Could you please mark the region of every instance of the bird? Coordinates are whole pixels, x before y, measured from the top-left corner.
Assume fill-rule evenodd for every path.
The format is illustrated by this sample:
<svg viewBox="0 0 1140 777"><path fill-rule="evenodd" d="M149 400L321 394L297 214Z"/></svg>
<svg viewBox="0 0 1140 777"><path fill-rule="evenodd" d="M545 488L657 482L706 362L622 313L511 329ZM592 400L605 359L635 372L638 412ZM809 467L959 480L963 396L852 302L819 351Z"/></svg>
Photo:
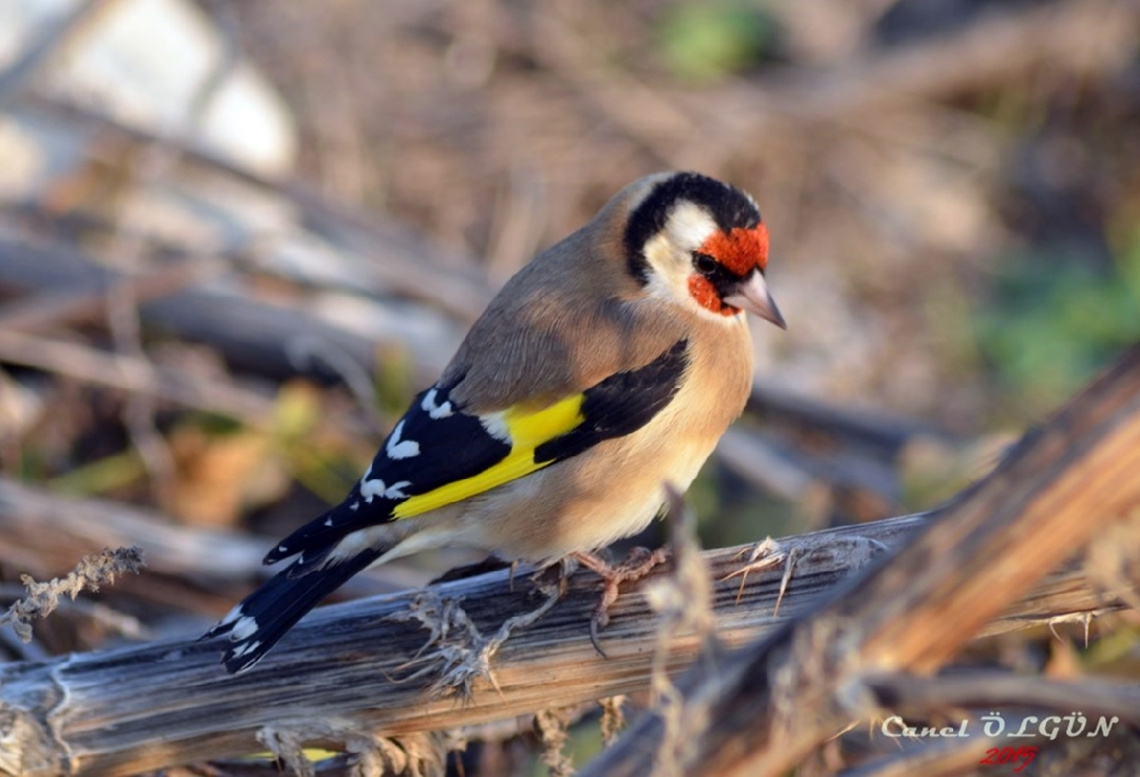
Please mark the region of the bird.
<svg viewBox="0 0 1140 777"><path fill-rule="evenodd" d="M302 616L358 572L418 552L457 544L545 567L571 557L603 576L611 603L619 583L644 573L643 565L610 566L595 552L643 530L663 508L666 485L684 492L731 423L742 413L753 382L753 350L746 312L787 329L766 281L770 235L753 198L741 189L696 172L665 172L642 177L623 188L583 227L536 256L507 281L470 329L436 383L416 396L343 501L287 536L265 555L265 564L289 563L231 610L202 639L228 635L221 662L231 674L252 668Z"/></svg>

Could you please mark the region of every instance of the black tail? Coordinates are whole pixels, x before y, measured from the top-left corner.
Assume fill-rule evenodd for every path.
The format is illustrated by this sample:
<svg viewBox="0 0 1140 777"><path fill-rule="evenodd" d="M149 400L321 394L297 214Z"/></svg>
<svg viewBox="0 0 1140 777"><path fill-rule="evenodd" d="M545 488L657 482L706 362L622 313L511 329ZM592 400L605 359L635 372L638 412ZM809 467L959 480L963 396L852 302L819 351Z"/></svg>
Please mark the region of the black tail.
<svg viewBox="0 0 1140 777"><path fill-rule="evenodd" d="M343 561L297 575L298 561L269 580L240 603L227 616L204 635L203 640L228 633L232 643L224 653L222 661L228 671L235 674L247 670L256 664L284 635L296 622L328 595L379 557L380 552L370 550Z"/></svg>

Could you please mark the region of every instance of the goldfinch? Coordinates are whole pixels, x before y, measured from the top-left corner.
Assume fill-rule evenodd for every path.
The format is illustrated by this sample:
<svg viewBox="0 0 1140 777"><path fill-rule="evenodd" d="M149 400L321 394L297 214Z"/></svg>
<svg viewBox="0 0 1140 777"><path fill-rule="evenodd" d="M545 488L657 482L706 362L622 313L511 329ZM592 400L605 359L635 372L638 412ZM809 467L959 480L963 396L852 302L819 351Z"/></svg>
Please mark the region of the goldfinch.
<svg viewBox="0 0 1140 777"><path fill-rule="evenodd" d="M361 570L424 550L459 544L544 565L575 555L606 578L611 602L621 576L589 553L646 528L664 502L664 483L686 490L730 423L742 413L752 380L752 348L744 310L785 328L765 281L769 236L754 200L741 190L696 173L661 173L637 180L615 195L587 225L536 257L508 281L470 330L438 382L416 397L343 502L289 535L265 556L266 565L292 559L286 567L238 605L204 637L229 633L223 663L231 673L250 669L311 608Z"/></svg>

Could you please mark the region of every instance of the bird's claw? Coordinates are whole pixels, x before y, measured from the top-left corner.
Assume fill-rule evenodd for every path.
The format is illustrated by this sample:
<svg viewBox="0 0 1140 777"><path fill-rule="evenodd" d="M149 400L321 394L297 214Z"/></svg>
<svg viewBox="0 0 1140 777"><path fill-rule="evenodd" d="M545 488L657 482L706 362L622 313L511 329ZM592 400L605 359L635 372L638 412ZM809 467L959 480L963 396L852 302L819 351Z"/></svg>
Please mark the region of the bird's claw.
<svg viewBox="0 0 1140 777"><path fill-rule="evenodd" d="M599 633L609 622L609 609L616 601L620 594L620 585L625 582L640 580L670 557L667 549L661 548L651 551L642 547L634 547L620 564L612 565L594 554L582 552L573 554L574 558L582 565L599 575L604 581L602 595L591 616L589 630L590 639L594 648L602 658L609 658L600 645Z"/></svg>

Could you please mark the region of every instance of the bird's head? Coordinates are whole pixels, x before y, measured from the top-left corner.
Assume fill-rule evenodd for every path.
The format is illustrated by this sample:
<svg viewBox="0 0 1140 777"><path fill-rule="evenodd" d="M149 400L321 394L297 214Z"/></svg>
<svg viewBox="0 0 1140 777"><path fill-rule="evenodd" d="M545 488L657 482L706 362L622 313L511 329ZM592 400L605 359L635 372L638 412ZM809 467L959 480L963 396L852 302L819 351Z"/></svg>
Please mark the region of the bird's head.
<svg viewBox="0 0 1140 777"><path fill-rule="evenodd" d="M631 205L624 235L624 246L630 271L651 294L726 320L745 310L786 329L785 322L769 292L765 277L768 255L768 233L754 200L741 190L700 174L686 172L652 175L631 187Z"/></svg>

